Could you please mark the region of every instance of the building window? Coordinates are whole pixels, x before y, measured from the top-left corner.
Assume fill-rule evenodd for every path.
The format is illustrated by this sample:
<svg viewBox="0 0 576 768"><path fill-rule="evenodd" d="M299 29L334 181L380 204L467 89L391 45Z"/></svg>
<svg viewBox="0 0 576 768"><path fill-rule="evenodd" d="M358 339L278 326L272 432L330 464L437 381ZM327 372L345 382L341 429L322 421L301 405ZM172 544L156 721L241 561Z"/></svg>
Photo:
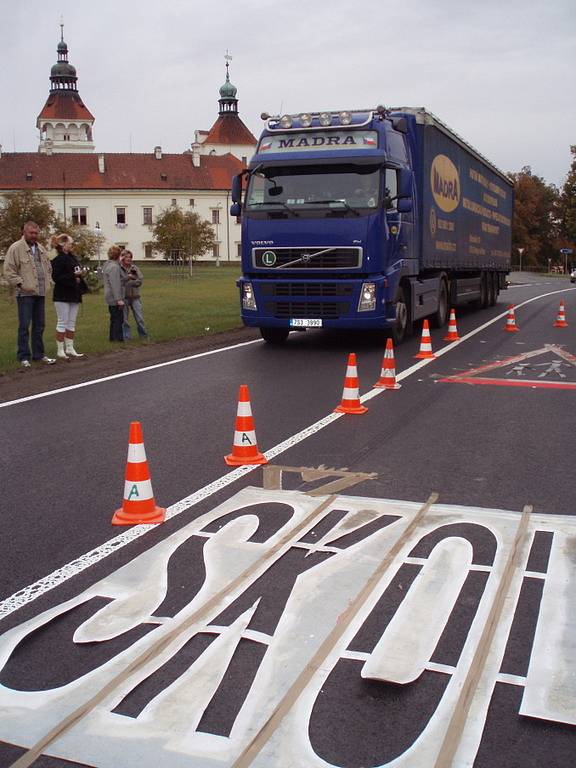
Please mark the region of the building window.
<svg viewBox="0 0 576 768"><path fill-rule="evenodd" d="M189 199L189 205L190 207L194 207L195 205L195 200L193 199Z"/></svg>
<svg viewBox="0 0 576 768"><path fill-rule="evenodd" d="M237 258L240 259L241 259L242 253L242 245L241 243L237 243Z"/></svg>
<svg viewBox="0 0 576 768"><path fill-rule="evenodd" d="M153 255L152 245L149 243L145 243L144 246L144 255L146 259L151 259Z"/></svg>
<svg viewBox="0 0 576 768"><path fill-rule="evenodd" d="M218 209L213 209L212 212L212 224L219 224L220 222L220 210Z"/></svg>
<svg viewBox="0 0 576 768"><path fill-rule="evenodd" d="M116 207L116 225L120 227L126 227L126 211L125 207Z"/></svg>
<svg viewBox="0 0 576 768"><path fill-rule="evenodd" d="M84 207L71 207L71 216L72 224L77 225L87 225L87 209Z"/></svg>
<svg viewBox="0 0 576 768"><path fill-rule="evenodd" d="M175 207L177 205L177 201L176 199L172 199L171 201L171 205Z"/></svg>
<svg viewBox="0 0 576 768"><path fill-rule="evenodd" d="M220 255L219 244L214 244L213 247L213 256L215 259L219 259L220 257Z"/></svg>
<svg viewBox="0 0 576 768"><path fill-rule="evenodd" d="M146 225L151 225L153 224L152 215L152 211L153 211L152 207L143 207L143 224Z"/></svg>

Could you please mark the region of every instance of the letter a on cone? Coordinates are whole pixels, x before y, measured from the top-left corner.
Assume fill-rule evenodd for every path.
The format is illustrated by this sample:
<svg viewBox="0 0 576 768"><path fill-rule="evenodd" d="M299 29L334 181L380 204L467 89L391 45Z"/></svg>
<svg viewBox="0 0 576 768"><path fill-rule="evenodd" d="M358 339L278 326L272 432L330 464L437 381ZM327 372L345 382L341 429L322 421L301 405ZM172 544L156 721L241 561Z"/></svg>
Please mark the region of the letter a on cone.
<svg viewBox="0 0 576 768"><path fill-rule="evenodd" d="M226 465L235 466L269 463L266 458L258 449L253 418L251 408L248 385L241 385L239 390L238 405L232 453L225 457Z"/></svg>
<svg viewBox="0 0 576 768"><path fill-rule="evenodd" d="M147 461L140 422L131 422L130 427L128 455L126 466L123 506L115 512L112 521L112 525L123 525L156 524L164 521L166 510L156 505L152 489L150 474Z"/></svg>
<svg viewBox="0 0 576 768"><path fill-rule="evenodd" d="M429 324L427 318L423 322L421 342L419 353L413 357L420 359L435 358L435 356L432 350L431 340L429 328Z"/></svg>
<svg viewBox="0 0 576 768"><path fill-rule="evenodd" d="M349 355L345 380L341 404L334 409L334 412L359 415L367 412L368 408L361 405L359 397L359 386L355 353L350 353Z"/></svg>

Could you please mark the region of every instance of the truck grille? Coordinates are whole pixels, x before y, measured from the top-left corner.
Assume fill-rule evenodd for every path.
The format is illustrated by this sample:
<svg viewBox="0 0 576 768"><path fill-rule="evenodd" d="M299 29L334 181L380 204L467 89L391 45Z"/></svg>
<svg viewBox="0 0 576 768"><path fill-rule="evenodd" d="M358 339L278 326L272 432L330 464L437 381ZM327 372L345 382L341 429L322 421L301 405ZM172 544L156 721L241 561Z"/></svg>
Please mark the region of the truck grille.
<svg viewBox="0 0 576 768"><path fill-rule="evenodd" d="M265 310L267 314L271 314L276 318L282 319L293 318L309 318L336 319L346 316L349 311L349 305L344 302L322 302L300 301L290 301L282 302L269 302L265 304Z"/></svg>
<svg viewBox="0 0 576 768"><path fill-rule="evenodd" d="M269 284L261 284L261 291L264 296L289 297L316 297L320 298L346 296L351 296L353 292L353 286L349 284L327 283L311 283L276 282Z"/></svg>
<svg viewBox="0 0 576 768"><path fill-rule="evenodd" d="M277 269L297 260L297 263L286 268L298 270L303 269L347 269L360 267L362 263L362 248L352 248L321 246L305 248L301 247L295 248L256 248L252 251L254 268Z"/></svg>

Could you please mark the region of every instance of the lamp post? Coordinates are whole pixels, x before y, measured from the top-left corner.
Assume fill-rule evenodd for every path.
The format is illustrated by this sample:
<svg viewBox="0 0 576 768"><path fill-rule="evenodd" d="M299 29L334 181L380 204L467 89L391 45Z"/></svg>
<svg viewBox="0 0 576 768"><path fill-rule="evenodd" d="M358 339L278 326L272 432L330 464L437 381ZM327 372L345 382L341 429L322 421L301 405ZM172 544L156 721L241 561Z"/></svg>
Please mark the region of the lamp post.
<svg viewBox="0 0 576 768"><path fill-rule="evenodd" d="M98 269L100 274L101 268L101 247L100 238L102 231L99 221L96 221L94 227L94 231L97 237L97 243L98 265Z"/></svg>
<svg viewBox="0 0 576 768"><path fill-rule="evenodd" d="M522 269L522 256L525 249L524 247L520 247L516 250L518 250L520 259L519 264L519 270L521 273Z"/></svg>
<svg viewBox="0 0 576 768"><path fill-rule="evenodd" d="M220 214L222 207L222 203L218 202L216 206L217 213L216 218L215 224L216 234L216 267L220 267L220 255L218 231L220 220Z"/></svg>

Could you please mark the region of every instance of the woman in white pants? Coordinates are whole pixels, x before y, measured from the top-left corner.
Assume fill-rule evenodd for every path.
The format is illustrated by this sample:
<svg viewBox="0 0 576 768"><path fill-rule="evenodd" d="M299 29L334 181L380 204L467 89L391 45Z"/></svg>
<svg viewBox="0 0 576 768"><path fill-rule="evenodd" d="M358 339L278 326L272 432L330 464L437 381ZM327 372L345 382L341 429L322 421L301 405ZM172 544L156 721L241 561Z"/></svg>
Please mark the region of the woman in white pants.
<svg viewBox="0 0 576 768"><path fill-rule="evenodd" d="M83 295L88 289L82 275L83 271L78 261L71 251L73 244L72 238L64 233L52 236L51 243L58 253L52 261L52 277L54 284L53 298L57 317L56 335L57 345L57 358L68 360L72 357L81 357L84 355L77 352L74 347L74 338L77 316Z"/></svg>

